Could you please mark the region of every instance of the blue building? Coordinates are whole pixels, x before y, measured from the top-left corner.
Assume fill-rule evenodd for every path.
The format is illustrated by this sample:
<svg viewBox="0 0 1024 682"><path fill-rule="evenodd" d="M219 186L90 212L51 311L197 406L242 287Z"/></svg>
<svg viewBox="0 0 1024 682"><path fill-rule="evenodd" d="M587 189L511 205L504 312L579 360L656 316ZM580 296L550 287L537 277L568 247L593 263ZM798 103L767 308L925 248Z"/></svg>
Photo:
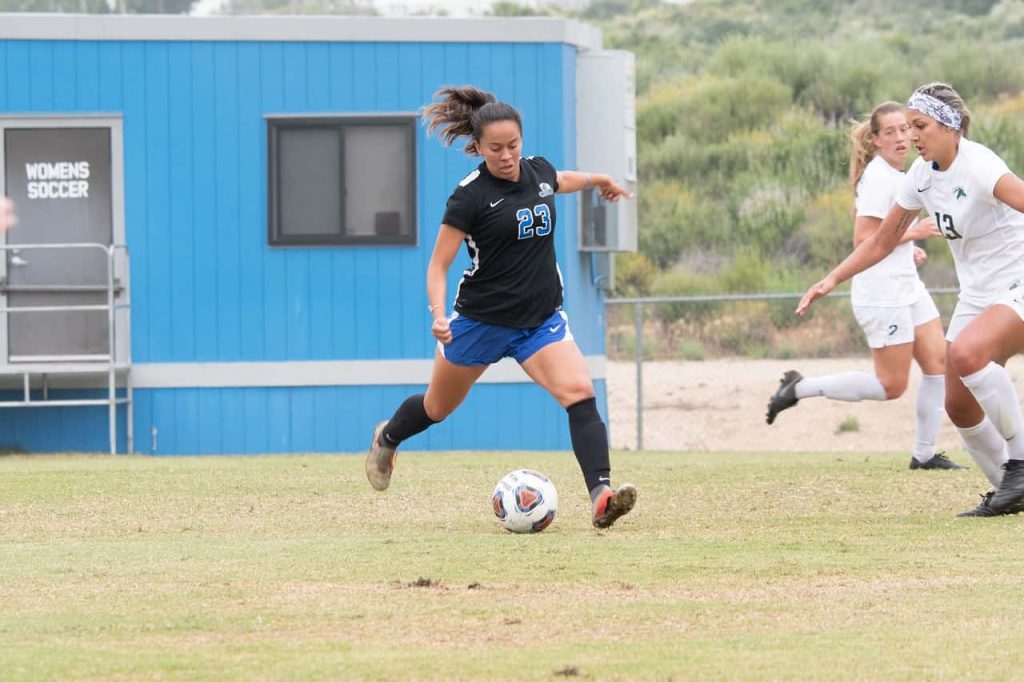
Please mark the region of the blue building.
<svg viewBox="0 0 1024 682"><path fill-rule="evenodd" d="M635 182L635 148L631 54L602 50L599 31L563 19L393 19L334 17L146 17L0 14L0 187L17 202L21 223L0 241L0 406L0 447L45 451L111 450L166 454L358 451L367 447L373 425L428 382L434 347L426 304L425 271L448 194L479 161L427 137L416 114L443 85L472 83L515 105L524 117L524 153L545 155L558 168L601 170ZM571 324L605 407L603 288L611 275L609 251L635 248L635 205L607 207L584 195L560 196L556 238ZM512 363L491 367L455 415L404 445L408 449L568 449L566 413ZM449 300L467 260L463 253L450 270Z"/></svg>

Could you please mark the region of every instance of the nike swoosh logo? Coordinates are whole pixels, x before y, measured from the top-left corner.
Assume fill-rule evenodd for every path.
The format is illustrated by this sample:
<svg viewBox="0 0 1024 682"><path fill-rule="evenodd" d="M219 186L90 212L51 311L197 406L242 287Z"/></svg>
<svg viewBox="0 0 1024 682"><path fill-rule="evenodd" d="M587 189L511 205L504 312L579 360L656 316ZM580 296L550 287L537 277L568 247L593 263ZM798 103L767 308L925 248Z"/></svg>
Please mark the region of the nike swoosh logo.
<svg viewBox="0 0 1024 682"><path fill-rule="evenodd" d="M923 188L917 188L917 192L921 193L928 190L932 186L927 186Z"/></svg>
<svg viewBox="0 0 1024 682"><path fill-rule="evenodd" d="M499 199L490 203L490 207L494 207L501 203L505 199L503 198Z"/></svg>
<svg viewBox="0 0 1024 682"><path fill-rule="evenodd" d="M560 325L555 325L557 326L549 327L549 332L552 333L556 333L560 330Z"/></svg>

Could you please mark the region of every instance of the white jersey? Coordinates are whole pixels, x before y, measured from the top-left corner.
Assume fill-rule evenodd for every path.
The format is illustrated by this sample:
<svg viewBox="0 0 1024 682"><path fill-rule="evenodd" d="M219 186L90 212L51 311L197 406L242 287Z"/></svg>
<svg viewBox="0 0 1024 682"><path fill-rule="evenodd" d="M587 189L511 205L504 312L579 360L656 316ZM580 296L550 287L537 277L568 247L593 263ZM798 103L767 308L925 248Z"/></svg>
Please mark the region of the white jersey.
<svg viewBox="0 0 1024 682"><path fill-rule="evenodd" d="M965 138L961 138L957 156L947 171L936 171L931 163L919 158L914 162L899 190L897 201L904 208L915 211L925 207L950 245L960 285L960 299L977 306L986 307L996 301L997 297L1017 279L1024 276L1024 215L993 197L994 186L1002 176L1010 172L1005 162L988 148Z"/></svg>
<svg viewBox="0 0 1024 682"><path fill-rule="evenodd" d="M901 307L911 305L920 299L926 289L919 277L913 257L913 243L909 241L898 245L891 253L878 263L853 277L851 288L851 304L861 306L884 307ZM855 205L856 215L884 219L895 202L897 192L904 176L903 172L894 168L880 156L876 156L866 167L857 185Z"/></svg>

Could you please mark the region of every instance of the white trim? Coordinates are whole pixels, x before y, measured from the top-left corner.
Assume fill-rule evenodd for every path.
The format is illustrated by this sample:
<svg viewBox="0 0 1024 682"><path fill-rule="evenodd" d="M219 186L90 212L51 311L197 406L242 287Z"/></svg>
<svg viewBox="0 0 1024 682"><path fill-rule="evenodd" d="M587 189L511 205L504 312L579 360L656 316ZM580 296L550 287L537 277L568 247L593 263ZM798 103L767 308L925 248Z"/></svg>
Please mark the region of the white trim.
<svg viewBox="0 0 1024 682"><path fill-rule="evenodd" d="M75 40L260 41L516 43L564 43L583 49L600 49L602 44L601 30L573 20L547 17L491 18L294 16L197 17L193 16L87 15L25 13L0 13L0 39Z"/></svg>
<svg viewBox="0 0 1024 682"><path fill-rule="evenodd" d="M256 387L418 385L429 384L433 359L407 360L323 361L267 362L133 364L131 370L134 389L173 388L223 388ZM530 379L513 359L506 358L488 369L477 383L532 383ZM606 357L602 355L585 356L591 378L602 381L606 375Z"/></svg>

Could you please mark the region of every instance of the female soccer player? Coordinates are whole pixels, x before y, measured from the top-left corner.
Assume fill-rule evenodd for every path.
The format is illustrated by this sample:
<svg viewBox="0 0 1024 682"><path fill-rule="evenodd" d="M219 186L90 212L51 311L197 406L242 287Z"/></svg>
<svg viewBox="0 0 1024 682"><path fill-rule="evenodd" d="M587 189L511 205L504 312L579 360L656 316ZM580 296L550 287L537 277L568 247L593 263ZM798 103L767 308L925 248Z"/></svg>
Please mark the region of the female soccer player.
<svg viewBox="0 0 1024 682"><path fill-rule="evenodd" d="M0 197L0 232L4 232L14 226L17 221L14 211L14 206L12 201L5 197Z"/></svg>
<svg viewBox="0 0 1024 682"><path fill-rule="evenodd" d="M995 487L977 507L961 516L994 516L1024 511L1024 419L1014 386L1003 365L1009 357L1024 349L1024 183L990 149L967 138L971 116L960 95L948 84L934 83L917 88L907 104L912 140L919 154L900 187L896 201L878 231L825 277L807 291L796 309L799 315L838 284L880 260L895 247L919 210L926 208L951 247L961 290L947 333L946 409L969 451Z"/></svg>
<svg viewBox="0 0 1024 682"><path fill-rule="evenodd" d="M912 359L916 360L923 374L916 399L916 438L909 469L964 469L936 451L935 442L942 422L945 391L945 345L938 310L917 274L913 241L939 235L930 217L908 228L890 254L876 264L853 277L851 293L852 308L870 346L876 374L853 372L806 378L794 369L786 372L768 405L767 423L772 425L778 413L795 405L801 399L816 396L845 401L892 400L901 396L907 387ZM876 232L895 201L909 149L910 129L902 104L887 101L875 107L868 119L856 125L851 132L850 180L855 197L854 247L858 246Z"/></svg>
<svg viewBox="0 0 1024 682"><path fill-rule="evenodd" d="M603 198L612 202L630 194L606 175L556 169L542 156L521 157L523 127L517 109L472 86L446 87L434 95L440 99L423 110L429 133L437 130L446 147L461 137L469 138L464 150L471 156L483 156L483 162L460 182L449 199L427 271L428 308L433 317L432 332L438 342L431 380L426 392L408 397L390 419L376 426L366 462L366 475L375 490L388 488L399 444L453 413L488 366L507 356L513 356L531 378L550 393L567 410L572 445L591 497L593 526L606 529L635 506L636 490L631 484L610 488L610 461L606 427L597 410L592 381L561 308L563 292L555 255L555 193L572 193L594 186ZM446 274L463 242L471 261L456 290L453 314L446 315Z"/></svg>

